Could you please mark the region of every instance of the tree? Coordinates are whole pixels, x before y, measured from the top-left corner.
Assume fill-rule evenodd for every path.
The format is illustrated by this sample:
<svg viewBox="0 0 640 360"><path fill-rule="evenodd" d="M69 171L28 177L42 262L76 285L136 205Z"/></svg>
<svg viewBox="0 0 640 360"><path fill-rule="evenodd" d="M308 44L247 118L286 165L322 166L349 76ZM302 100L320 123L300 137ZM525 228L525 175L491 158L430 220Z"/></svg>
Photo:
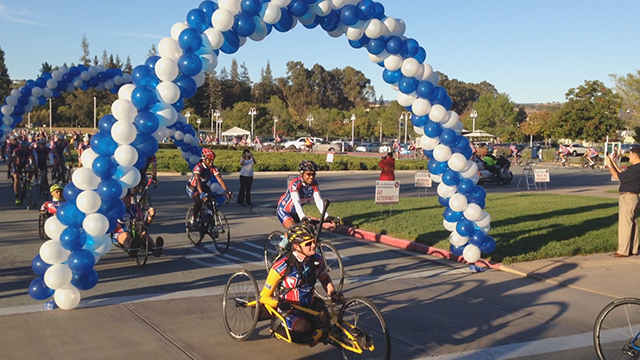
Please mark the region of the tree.
<svg viewBox="0 0 640 360"><path fill-rule="evenodd" d="M103 51L101 59L101 64L108 68L109 63L109 56L106 51L107 50L103 50ZM113 60L113 57L111 57L111 60Z"/></svg>
<svg viewBox="0 0 640 360"><path fill-rule="evenodd" d="M618 130L624 128L618 112L622 105L622 97L606 87L598 80L588 81L576 88L571 88L566 94L567 101L561 107L556 114L555 124L557 128L557 136L565 138L593 141L600 141L605 139L607 135L612 135Z"/></svg>
<svg viewBox="0 0 640 360"><path fill-rule="evenodd" d="M5 62L5 53L0 46L0 98L3 99L8 96L11 90L11 84L12 84Z"/></svg>
<svg viewBox="0 0 640 360"><path fill-rule="evenodd" d="M125 62L124 66L123 71L130 74L131 73L133 69L131 61L130 56L127 56L126 62Z"/></svg>
<svg viewBox="0 0 640 360"><path fill-rule="evenodd" d="M518 132L517 113L515 109L515 105L510 99L508 95L504 93L500 93L496 95L486 93L481 95L478 101L474 104L474 108L477 112L476 129L481 129L494 134L499 137L503 141L515 141L521 136Z"/></svg>
<svg viewBox="0 0 640 360"><path fill-rule="evenodd" d="M266 67L261 70L261 74L260 81L252 86L252 91L253 101L259 104L264 104L268 103L271 97L275 95L279 94L278 89L275 83L272 73L269 61L267 61Z"/></svg>
<svg viewBox="0 0 640 360"><path fill-rule="evenodd" d="M82 64L86 66L90 66L91 65L91 61L89 47L89 43L86 37L86 34L83 34L82 40L81 43L82 53L83 55L79 59Z"/></svg>
<svg viewBox="0 0 640 360"><path fill-rule="evenodd" d="M622 97L622 111L621 115L624 117L628 117L632 125L640 125L640 69L634 74L630 73L625 76L618 76L614 74L609 74L610 78L614 81L616 93Z"/></svg>
<svg viewBox="0 0 640 360"><path fill-rule="evenodd" d="M150 49L149 50L147 54L147 58L151 57L156 56L158 55L158 51L155 45L156 44L152 44Z"/></svg>
<svg viewBox="0 0 640 360"><path fill-rule="evenodd" d="M546 139L551 135L550 129L548 127L549 121L551 118L551 113L545 111L541 112L534 112L530 114L526 118L526 120L519 123L519 129L522 134L527 136L527 137L532 135L534 138L539 137Z"/></svg>
<svg viewBox="0 0 640 360"><path fill-rule="evenodd" d="M54 70L53 69L52 65L51 65L47 62L43 62L45 63L42 63L40 71L41 75L43 73L49 73Z"/></svg>

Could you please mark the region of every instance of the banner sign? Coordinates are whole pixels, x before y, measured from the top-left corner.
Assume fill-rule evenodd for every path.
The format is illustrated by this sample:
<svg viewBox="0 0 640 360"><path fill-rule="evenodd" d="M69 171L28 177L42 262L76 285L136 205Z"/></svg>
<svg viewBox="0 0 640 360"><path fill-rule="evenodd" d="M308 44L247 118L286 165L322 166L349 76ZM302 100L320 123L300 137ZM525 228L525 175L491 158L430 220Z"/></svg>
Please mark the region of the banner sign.
<svg viewBox="0 0 640 360"><path fill-rule="evenodd" d="M534 169L534 179L536 183L546 182L550 182L550 174L549 169Z"/></svg>
<svg viewBox="0 0 640 360"><path fill-rule="evenodd" d="M375 204L394 204L399 202L400 181L377 181L376 183Z"/></svg>
<svg viewBox="0 0 640 360"><path fill-rule="evenodd" d="M424 187L428 188L432 187L432 180L428 171L417 171L415 175L414 184L415 187Z"/></svg>

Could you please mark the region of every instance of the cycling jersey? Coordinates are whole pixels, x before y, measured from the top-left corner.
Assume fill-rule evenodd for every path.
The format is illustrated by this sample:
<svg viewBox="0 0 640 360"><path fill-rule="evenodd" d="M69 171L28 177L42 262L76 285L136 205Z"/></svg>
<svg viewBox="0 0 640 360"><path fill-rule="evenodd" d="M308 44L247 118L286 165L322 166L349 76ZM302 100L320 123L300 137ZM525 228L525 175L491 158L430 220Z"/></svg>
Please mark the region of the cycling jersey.
<svg viewBox="0 0 640 360"><path fill-rule="evenodd" d="M570 149L567 147L563 145L560 145L559 148L559 152L561 152L566 155L567 154L570 152Z"/></svg>
<svg viewBox="0 0 640 360"><path fill-rule="evenodd" d="M63 202L62 200L51 200L53 201L48 201L43 204L42 205L40 209L41 212L46 212L52 215L56 213L58 208Z"/></svg>
<svg viewBox="0 0 640 360"><path fill-rule="evenodd" d="M587 151L588 156L590 157L594 157L598 156L598 152L594 149L590 147Z"/></svg>
<svg viewBox="0 0 640 360"><path fill-rule="evenodd" d="M116 228L113 235L121 233L125 231L129 231L132 229L128 229L126 225L128 219L133 219L144 220L144 214L138 205L132 204L128 207L124 216L120 219L118 219Z"/></svg>
<svg viewBox="0 0 640 360"><path fill-rule="evenodd" d="M69 144L63 141L61 145L61 141L57 141L53 144L52 151L52 152L56 158L62 160L63 164L65 160L64 155L65 151L69 151Z"/></svg>
<svg viewBox="0 0 640 360"><path fill-rule="evenodd" d="M297 177L290 182L287 191L281 197L278 202L277 212L280 220L283 223L290 214L295 213L301 218L306 217L302 209L302 205L309 203L313 199L320 213L323 213L323 202L319 192L318 182L314 179L312 183L308 186L302 179L302 177Z"/></svg>
<svg viewBox="0 0 640 360"><path fill-rule="evenodd" d="M38 146L34 151L36 162L38 169L46 171L47 169L47 161L51 150L45 146L42 147Z"/></svg>
<svg viewBox="0 0 640 360"><path fill-rule="evenodd" d="M9 160L12 156L15 150L20 148L19 143L11 143L11 142L7 144L6 151L5 156L6 154L6 160L9 161Z"/></svg>
<svg viewBox="0 0 640 360"><path fill-rule="evenodd" d="M192 177L189 181L188 187L195 188L197 189L197 180L195 175L198 174L200 177L200 184L205 185L213 178L214 180L216 176L219 175L219 171L217 167L213 165L211 167L207 167L201 162L200 162L194 166L193 171Z"/></svg>
<svg viewBox="0 0 640 360"><path fill-rule="evenodd" d="M326 273L326 269L322 257L316 253L313 257L306 259L303 263L296 260L292 260L298 262L300 267L290 264L286 256L280 259L273 264L272 269L278 273L281 279L280 286L282 290L280 294L281 298L293 303L303 306L308 306L313 303L314 293L314 289L316 281L320 276ZM314 261L315 274L307 274L312 269L311 262ZM286 274L288 267L291 270ZM269 284L275 288L275 284ZM295 257L295 253L290 255Z"/></svg>
<svg viewBox="0 0 640 360"><path fill-rule="evenodd" d="M28 164L33 153L31 150L24 151L23 152L21 148L18 148L13 151L12 159L13 158L14 165L18 166L19 167L23 167Z"/></svg>

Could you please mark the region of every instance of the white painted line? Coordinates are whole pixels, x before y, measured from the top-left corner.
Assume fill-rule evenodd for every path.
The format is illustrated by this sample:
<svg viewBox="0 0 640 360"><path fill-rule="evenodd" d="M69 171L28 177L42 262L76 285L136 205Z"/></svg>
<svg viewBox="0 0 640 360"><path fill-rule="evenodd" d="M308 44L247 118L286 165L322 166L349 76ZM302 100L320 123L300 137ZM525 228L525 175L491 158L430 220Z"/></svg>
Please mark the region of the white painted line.
<svg viewBox="0 0 640 360"><path fill-rule="evenodd" d="M263 259L263 255L261 253L260 255L253 252L241 249L234 249L234 251L235 251L246 254L252 257L259 259Z"/></svg>
<svg viewBox="0 0 640 360"><path fill-rule="evenodd" d="M262 252L264 251L264 246L256 244L249 242L244 242L241 244L245 245L258 249Z"/></svg>
<svg viewBox="0 0 640 360"><path fill-rule="evenodd" d="M362 283L382 281L393 279L427 278L432 277L448 275L452 275L473 274L473 272L467 268L450 269L452 267L444 267L433 270L425 271L419 271L417 272L414 270L398 272L387 274L364 276L352 276L345 280L350 283Z"/></svg>

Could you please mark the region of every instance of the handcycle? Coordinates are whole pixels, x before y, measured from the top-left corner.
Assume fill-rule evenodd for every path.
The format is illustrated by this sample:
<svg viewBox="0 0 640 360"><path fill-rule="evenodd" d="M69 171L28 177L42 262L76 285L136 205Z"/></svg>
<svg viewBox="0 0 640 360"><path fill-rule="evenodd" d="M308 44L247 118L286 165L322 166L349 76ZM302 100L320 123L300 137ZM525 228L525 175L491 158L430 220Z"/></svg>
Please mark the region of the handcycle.
<svg viewBox="0 0 640 360"><path fill-rule="evenodd" d="M131 234L131 246L128 248L125 247L116 240L112 233L112 243L117 247L121 249L131 257L134 258L138 267L142 267L146 265L151 248L147 238L146 227L142 219L134 218L127 216L125 221L126 227ZM147 217L146 211L144 219Z"/></svg>
<svg viewBox="0 0 640 360"><path fill-rule="evenodd" d="M595 350L600 360L621 359L640 359L640 298L622 298L615 300L604 307L597 317L594 325L593 334L593 339Z"/></svg>
<svg viewBox="0 0 640 360"><path fill-rule="evenodd" d="M353 297L345 300L340 307L337 303L318 300L313 309L306 308L292 304L292 308L303 313L311 322L312 326L323 331L320 342L335 346L340 349L344 359L354 359L361 356L374 359L390 359L391 355L390 338L385 320L376 306L368 299L364 297ZM295 345L310 345L306 343L293 341L295 337L287 327L284 317L280 313L277 308L260 298L259 290L256 280L249 271L242 269L236 271L227 282L223 294L223 322L228 333L235 341L243 341L248 339L255 329L258 320L271 320L270 333L274 337Z"/></svg>
<svg viewBox="0 0 640 360"><path fill-rule="evenodd" d="M603 171L604 167L601 163L599 157L596 157L592 165L589 160L585 157L583 156L580 163L579 167L582 172L585 172L590 169L594 170L594 172L598 173Z"/></svg>
<svg viewBox="0 0 640 360"><path fill-rule="evenodd" d="M313 226L316 230L317 252L324 260L326 269L329 275L338 283L334 284L337 291L341 291L344 284L344 267L341 256L333 244L328 240L321 240L319 236L324 220L307 218L309 225ZM263 248L263 259L267 273L269 272L274 262L289 251L291 245L289 242L287 248L281 248L280 243L284 234L280 231L272 231L266 240ZM316 287L315 291L316 295L325 300L329 298L323 289ZM328 230L334 233L340 226L340 217L334 217L334 226ZM330 203L329 200L325 200L323 208L325 212ZM320 218L325 219L324 211Z"/></svg>
<svg viewBox="0 0 640 360"><path fill-rule="evenodd" d="M207 197L202 207L197 220L198 229L191 229L190 224L190 220L193 216L194 206L189 208L186 215L185 226L188 238L197 247L202 241L207 233L213 241L214 245L219 253L223 254L227 252L230 244L230 228L226 216L218 208L215 198L218 196L226 196L225 205L232 199L224 194L218 194L210 193Z"/></svg>
<svg viewBox="0 0 640 360"><path fill-rule="evenodd" d="M153 183L154 189L157 188L158 184L157 178L153 176L149 176L152 174L147 174L147 180L144 186L137 186L136 189L135 201L144 213L152 206L151 199L148 194L148 190Z"/></svg>
<svg viewBox="0 0 640 360"><path fill-rule="evenodd" d="M44 227L46 222L53 214L52 214L47 211L47 212L39 214L38 224L39 234L40 239L43 240L47 239L48 237L46 234Z"/></svg>

